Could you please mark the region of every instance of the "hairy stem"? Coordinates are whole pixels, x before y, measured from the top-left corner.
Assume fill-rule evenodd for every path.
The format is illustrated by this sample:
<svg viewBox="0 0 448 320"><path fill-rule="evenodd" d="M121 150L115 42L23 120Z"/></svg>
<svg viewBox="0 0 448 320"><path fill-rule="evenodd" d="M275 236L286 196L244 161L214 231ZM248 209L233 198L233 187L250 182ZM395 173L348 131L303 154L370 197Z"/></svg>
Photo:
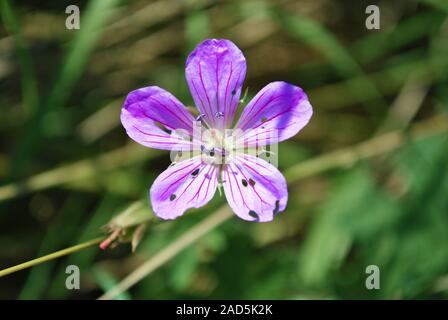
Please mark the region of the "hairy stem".
<svg viewBox="0 0 448 320"><path fill-rule="evenodd" d="M0 270L0 278L9 274L28 268L35 266L66 255L71 254L84 249L91 247L100 243L105 238L100 237L95 239L87 241L83 243L67 248L50 254L31 260L21 264L16 265L12 267Z"/></svg>

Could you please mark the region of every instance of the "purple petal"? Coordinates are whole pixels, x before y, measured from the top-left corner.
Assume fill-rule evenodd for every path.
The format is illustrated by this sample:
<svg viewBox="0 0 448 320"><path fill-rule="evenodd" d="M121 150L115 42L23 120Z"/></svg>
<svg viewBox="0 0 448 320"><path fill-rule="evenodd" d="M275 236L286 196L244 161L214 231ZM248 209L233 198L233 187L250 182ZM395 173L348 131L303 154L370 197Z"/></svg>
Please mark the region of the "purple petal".
<svg viewBox="0 0 448 320"><path fill-rule="evenodd" d="M183 161L169 168L160 174L154 182L150 191L150 197L153 210L156 215L163 219L174 219L182 215L189 208L197 208L203 206L211 200L216 190L218 184L219 168L218 166L208 164L202 161L200 156Z"/></svg>
<svg viewBox="0 0 448 320"><path fill-rule="evenodd" d="M245 108L236 126L236 127L245 131L244 142L248 145L261 145L279 142L287 139L298 133L309 121L313 112L312 107L306 95L302 89L296 86L283 82L272 82L259 91L255 97L251 100ZM269 141L263 137L269 137Z"/></svg>
<svg viewBox="0 0 448 320"><path fill-rule="evenodd" d="M272 221L276 214L284 210L286 206L288 197L287 186L285 178L275 167L263 160L253 156L247 155L238 155L227 164L222 172L222 181L228 203L232 209L240 218L250 221L263 222Z"/></svg>
<svg viewBox="0 0 448 320"><path fill-rule="evenodd" d="M222 40L213 39L202 42L189 56L186 63L186 78L192 95L196 105L201 113L205 115L204 119L210 127L222 129L231 125L236 112L242 87L246 72L246 61L242 52L235 44L228 40Z"/></svg>
<svg viewBox="0 0 448 320"><path fill-rule="evenodd" d="M194 118L185 106L180 102L170 93L156 86L152 86L134 90L128 94L121 112L121 121L129 136L137 142L145 146L158 149L171 150L182 150L189 149L191 145L189 139L192 135ZM161 128L163 127L168 130L172 131L176 130L176 134L170 134Z"/></svg>

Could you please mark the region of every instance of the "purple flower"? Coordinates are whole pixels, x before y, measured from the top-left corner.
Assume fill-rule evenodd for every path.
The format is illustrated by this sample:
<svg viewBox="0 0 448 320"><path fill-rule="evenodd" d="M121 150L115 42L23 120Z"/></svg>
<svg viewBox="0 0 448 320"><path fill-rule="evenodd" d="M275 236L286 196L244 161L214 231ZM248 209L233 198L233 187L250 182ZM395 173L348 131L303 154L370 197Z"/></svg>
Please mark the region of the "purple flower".
<svg viewBox="0 0 448 320"><path fill-rule="evenodd" d="M276 167L247 150L257 150L261 147L288 139L300 131L309 121L312 115L312 108L306 95L301 88L284 82L273 82L264 87L246 106L237 122L233 125L246 72L246 62L241 50L229 40L210 39L203 42L189 55L186 64L186 78L195 103L201 114L195 118L181 102L168 92L156 86L145 87L131 92L127 97L121 115L121 121L129 136L138 143L151 148L170 150L191 156L175 163L157 177L150 190L150 197L153 209L156 215L163 219L174 219L180 216L188 209L201 207L210 201L218 188L222 185L228 202L234 213L244 220L263 222L270 221L286 207L288 196L286 180ZM226 129L239 129L228 134ZM204 128L208 128L207 134L203 133Z"/></svg>

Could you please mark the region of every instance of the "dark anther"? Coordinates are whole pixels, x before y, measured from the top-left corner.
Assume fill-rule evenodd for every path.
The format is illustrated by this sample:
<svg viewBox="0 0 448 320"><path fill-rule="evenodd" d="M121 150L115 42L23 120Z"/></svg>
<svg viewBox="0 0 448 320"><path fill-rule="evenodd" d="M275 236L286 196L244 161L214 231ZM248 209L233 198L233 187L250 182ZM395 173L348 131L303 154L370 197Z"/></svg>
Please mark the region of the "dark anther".
<svg viewBox="0 0 448 320"><path fill-rule="evenodd" d="M197 116L195 120L198 121L199 121L206 116L204 115L206 114L201 114Z"/></svg>
<svg viewBox="0 0 448 320"><path fill-rule="evenodd" d="M279 211L279 200L276 200L275 205L275 207L273 211L274 217Z"/></svg>
<svg viewBox="0 0 448 320"><path fill-rule="evenodd" d="M212 158L215 154L215 153L213 149L209 151L211 152L209 154Z"/></svg>
<svg viewBox="0 0 448 320"><path fill-rule="evenodd" d="M174 201L176 199L176 195L174 193L170 195L170 201Z"/></svg>
<svg viewBox="0 0 448 320"><path fill-rule="evenodd" d="M249 184L253 187L255 185L255 181L251 178L249 180Z"/></svg>
<svg viewBox="0 0 448 320"><path fill-rule="evenodd" d="M258 215L255 211L251 210L247 213L250 215L250 216L258 220L259 220L259 216Z"/></svg>
<svg viewBox="0 0 448 320"><path fill-rule="evenodd" d="M236 93L236 90L234 88L231 93L233 95L237 94Z"/></svg>
<svg viewBox="0 0 448 320"><path fill-rule="evenodd" d="M217 112L216 112L215 116L216 118L220 118L224 116L224 113L219 111Z"/></svg>
<svg viewBox="0 0 448 320"><path fill-rule="evenodd" d="M199 168L197 169L192 172L192 176L194 176L198 175L198 174L200 170Z"/></svg>
<svg viewBox="0 0 448 320"><path fill-rule="evenodd" d="M242 179L242 183L244 187L247 187L248 183L245 179Z"/></svg>

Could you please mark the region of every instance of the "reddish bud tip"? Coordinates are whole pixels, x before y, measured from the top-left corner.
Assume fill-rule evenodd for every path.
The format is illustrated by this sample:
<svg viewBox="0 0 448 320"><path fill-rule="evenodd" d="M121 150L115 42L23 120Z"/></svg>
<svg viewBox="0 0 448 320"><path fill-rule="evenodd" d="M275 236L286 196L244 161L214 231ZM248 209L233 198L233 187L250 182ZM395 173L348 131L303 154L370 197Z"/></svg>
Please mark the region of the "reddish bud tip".
<svg viewBox="0 0 448 320"><path fill-rule="evenodd" d="M109 238L107 239L102 242L101 243L99 246L101 250L106 250L107 248L110 244L111 243L111 239Z"/></svg>

